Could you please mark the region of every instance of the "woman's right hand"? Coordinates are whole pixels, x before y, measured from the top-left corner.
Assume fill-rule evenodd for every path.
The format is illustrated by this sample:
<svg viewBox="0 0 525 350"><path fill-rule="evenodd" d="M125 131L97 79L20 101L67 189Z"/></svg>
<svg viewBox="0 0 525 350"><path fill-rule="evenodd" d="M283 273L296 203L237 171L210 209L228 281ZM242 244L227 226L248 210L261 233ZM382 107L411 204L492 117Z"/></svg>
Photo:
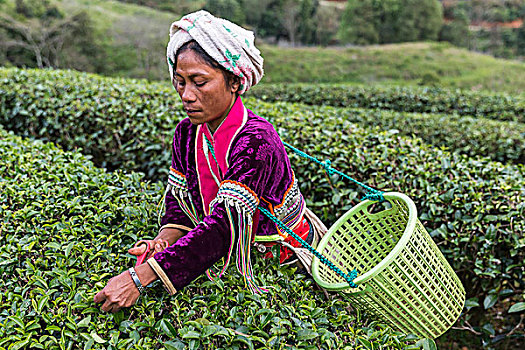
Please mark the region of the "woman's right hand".
<svg viewBox="0 0 525 350"><path fill-rule="evenodd" d="M157 238L153 240L142 240L138 242L131 248L128 251L129 254L137 256L137 257L145 253L149 244L150 250L145 260L151 258L155 253L160 252L167 248L169 246L169 242L166 240L161 238Z"/></svg>
<svg viewBox="0 0 525 350"><path fill-rule="evenodd" d="M131 247L128 251L129 254L137 256L137 257L141 255L146 251L149 243L150 251L148 255L145 260L151 258L155 253L160 252L167 248L169 246L175 243L178 239L184 235L184 232L178 229L172 228L166 228L161 231L155 239L151 240L142 240L136 243L132 249Z"/></svg>

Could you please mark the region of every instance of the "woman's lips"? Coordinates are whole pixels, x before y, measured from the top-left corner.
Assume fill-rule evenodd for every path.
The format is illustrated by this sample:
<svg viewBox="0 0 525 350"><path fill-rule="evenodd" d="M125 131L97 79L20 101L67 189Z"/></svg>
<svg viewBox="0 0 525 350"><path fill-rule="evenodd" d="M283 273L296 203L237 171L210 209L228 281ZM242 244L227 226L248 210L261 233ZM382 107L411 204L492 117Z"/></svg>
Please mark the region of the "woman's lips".
<svg viewBox="0 0 525 350"><path fill-rule="evenodd" d="M200 112L200 110L196 109L186 109L185 107L184 111L185 109L186 114L191 115L189 114L194 114Z"/></svg>

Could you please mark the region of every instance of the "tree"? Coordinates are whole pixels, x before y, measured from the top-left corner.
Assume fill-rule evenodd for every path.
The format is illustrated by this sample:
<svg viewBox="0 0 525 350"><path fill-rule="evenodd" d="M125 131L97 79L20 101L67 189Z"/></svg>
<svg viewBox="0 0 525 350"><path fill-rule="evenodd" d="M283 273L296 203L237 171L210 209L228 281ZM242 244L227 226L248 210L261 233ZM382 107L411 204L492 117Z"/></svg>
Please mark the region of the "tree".
<svg viewBox="0 0 525 350"><path fill-rule="evenodd" d="M67 39L70 35L72 25L74 25L73 18L58 21L48 26L42 25L40 21L24 22L18 21L8 15L0 14L0 25L7 33L11 34L11 38L2 43L3 48L8 51L13 48L22 48L31 52L34 56L37 68L52 67L58 67L60 59L58 53L62 48Z"/></svg>
<svg viewBox="0 0 525 350"><path fill-rule="evenodd" d="M216 16L227 19L235 23L240 25L244 24L245 16L243 12L239 2L236 0L206 0L206 5L205 3L204 9Z"/></svg>
<svg viewBox="0 0 525 350"><path fill-rule="evenodd" d="M5 52L6 59L11 63L21 66L34 66L40 68L50 67L57 68L71 68L84 69L89 68L88 59L84 55L94 47L91 34L92 29L90 20L87 13L83 12L70 16L65 17L56 7L49 5L47 1L34 1L29 8L23 0L17 0L16 6L17 18L4 14L0 14L0 26L2 38L0 46ZM74 50L78 53L74 60L68 59Z"/></svg>
<svg viewBox="0 0 525 350"><path fill-rule="evenodd" d="M347 6L342 17L338 34L339 39L343 42L362 45L379 43L378 19L381 15L376 7L373 0L348 0Z"/></svg>
<svg viewBox="0 0 525 350"><path fill-rule="evenodd" d="M458 8L452 12L453 17L452 21L443 25L439 35L439 41L447 41L457 46L466 47L468 46L470 34L469 27L469 19L467 13L464 9Z"/></svg>
<svg viewBox="0 0 525 350"><path fill-rule="evenodd" d="M317 12L319 5L317 0L302 0L301 3L299 17L299 39L301 43L306 44L314 44L316 40L316 34L318 27L318 21Z"/></svg>
<svg viewBox="0 0 525 350"><path fill-rule="evenodd" d="M344 42L360 44L390 43L423 40L436 40L441 27L443 15L440 3L436 0L348 0L347 7L343 15L339 32L339 38Z"/></svg>
<svg viewBox="0 0 525 350"><path fill-rule="evenodd" d="M521 56L525 56L525 23L524 23L517 29L516 40L517 51L517 55Z"/></svg>
<svg viewBox="0 0 525 350"><path fill-rule="evenodd" d="M165 40L166 34L165 29L157 24L154 18L140 17L127 17L116 22L110 32L113 39L111 45L117 49L111 53L115 55L110 59L109 69L111 73L120 72L129 72L134 70L134 76L138 76L149 79L161 79L165 77L167 73L167 68L165 64L159 65L158 62L165 63Z"/></svg>
<svg viewBox="0 0 525 350"><path fill-rule="evenodd" d="M256 30L260 30L262 25L263 16L267 15L270 5L275 1L273 0L242 0L240 3L243 12L245 16L245 22L248 26L252 27Z"/></svg>
<svg viewBox="0 0 525 350"><path fill-rule="evenodd" d="M290 41L293 47L296 43L297 31L299 27L300 20L299 19L300 9L300 5L299 0L285 0L282 5L282 10L280 13L279 20L285 30Z"/></svg>
<svg viewBox="0 0 525 350"><path fill-rule="evenodd" d="M334 6L320 6L316 14L316 22L318 25L316 32L316 43L320 45L325 46L334 43L337 33L340 21L341 21L341 15L342 11L338 8Z"/></svg>

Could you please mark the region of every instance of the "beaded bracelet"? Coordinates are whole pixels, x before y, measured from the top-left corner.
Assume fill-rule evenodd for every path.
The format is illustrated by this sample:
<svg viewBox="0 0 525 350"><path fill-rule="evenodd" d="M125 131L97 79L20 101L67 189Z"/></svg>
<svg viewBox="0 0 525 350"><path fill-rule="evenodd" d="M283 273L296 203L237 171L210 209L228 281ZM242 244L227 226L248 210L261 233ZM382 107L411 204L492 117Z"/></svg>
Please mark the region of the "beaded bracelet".
<svg viewBox="0 0 525 350"><path fill-rule="evenodd" d="M131 277L139 291L140 294L143 294L145 291L145 289L142 284L136 273L135 269L132 266L130 269L129 267L129 272L131 276Z"/></svg>

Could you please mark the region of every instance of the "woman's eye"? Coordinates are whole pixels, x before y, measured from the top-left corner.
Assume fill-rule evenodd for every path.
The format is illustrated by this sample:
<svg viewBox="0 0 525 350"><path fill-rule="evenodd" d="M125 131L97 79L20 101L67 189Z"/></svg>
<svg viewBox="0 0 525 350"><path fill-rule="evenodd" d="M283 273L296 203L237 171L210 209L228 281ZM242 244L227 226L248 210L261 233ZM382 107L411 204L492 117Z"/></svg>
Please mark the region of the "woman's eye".
<svg viewBox="0 0 525 350"><path fill-rule="evenodd" d="M197 87L201 87L205 85L206 84L205 80L204 82L195 82L195 84Z"/></svg>

